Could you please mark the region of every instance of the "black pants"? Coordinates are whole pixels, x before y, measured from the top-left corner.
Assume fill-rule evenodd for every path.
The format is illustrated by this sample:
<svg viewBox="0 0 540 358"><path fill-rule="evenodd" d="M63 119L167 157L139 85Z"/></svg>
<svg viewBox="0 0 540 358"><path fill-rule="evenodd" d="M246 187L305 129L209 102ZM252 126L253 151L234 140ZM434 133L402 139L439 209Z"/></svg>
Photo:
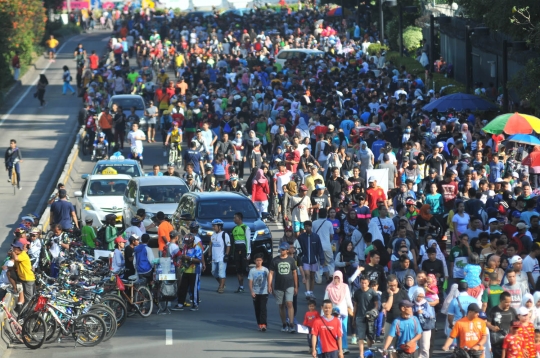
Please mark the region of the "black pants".
<svg viewBox="0 0 540 358"><path fill-rule="evenodd" d="M239 244L235 243L234 248L234 256L236 271L237 275L242 275L246 276L248 265L247 254L247 250L245 245L243 244Z"/></svg>
<svg viewBox="0 0 540 358"><path fill-rule="evenodd" d="M41 107L42 106L43 106L45 102L44 99L45 89L38 89L37 92L37 98L39 99Z"/></svg>
<svg viewBox="0 0 540 358"><path fill-rule="evenodd" d="M183 273L180 285L178 291L178 304L184 304L188 291L193 298L193 304L197 306L199 305L198 288L199 275L194 273Z"/></svg>
<svg viewBox="0 0 540 358"><path fill-rule="evenodd" d="M268 294L257 294L255 298L253 298L253 302L257 324L262 325L266 325L267 323L267 308Z"/></svg>
<svg viewBox="0 0 540 358"><path fill-rule="evenodd" d="M239 179L243 179L244 177L244 161L242 160L240 161L234 161L234 165L236 168L236 169Z"/></svg>
<svg viewBox="0 0 540 358"><path fill-rule="evenodd" d="M114 136L112 132L112 128L108 128L110 129L102 129L102 131L105 135L110 147L110 146L114 139Z"/></svg>

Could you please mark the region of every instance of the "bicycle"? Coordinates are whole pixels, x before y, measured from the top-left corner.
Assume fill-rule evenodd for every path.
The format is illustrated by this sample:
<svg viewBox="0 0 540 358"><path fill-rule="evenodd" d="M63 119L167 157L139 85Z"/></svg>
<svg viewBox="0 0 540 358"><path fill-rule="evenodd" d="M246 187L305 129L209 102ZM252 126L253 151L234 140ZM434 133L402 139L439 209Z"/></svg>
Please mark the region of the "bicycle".
<svg viewBox="0 0 540 358"><path fill-rule="evenodd" d="M17 168L19 160L17 159L15 159L10 170L11 170L11 182L13 189L13 195L15 195L18 188L20 189L17 172L16 168Z"/></svg>
<svg viewBox="0 0 540 358"><path fill-rule="evenodd" d="M170 143L169 144L169 150L168 163L174 165L172 166L176 165L176 168L182 168L181 143L179 142L176 143L172 142Z"/></svg>
<svg viewBox="0 0 540 358"><path fill-rule="evenodd" d="M118 296L124 299L129 305L134 307L137 312L143 317L148 317L152 314L153 306L153 298L149 289L145 286L141 285L137 285L137 278L135 275L128 278L128 280L122 280L117 273L116 278L118 292ZM129 296L126 292L126 289L129 289Z"/></svg>
<svg viewBox="0 0 540 358"><path fill-rule="evenodd" d="M33 314L24 320L22 325L14 318L4 301L0 301L0 308L7 316L11 332L5 331L10 339L11 343L22 342L27 347L31 349L39 349L43 344L47 336L47 327L43 319L37 314Z"/></svg>

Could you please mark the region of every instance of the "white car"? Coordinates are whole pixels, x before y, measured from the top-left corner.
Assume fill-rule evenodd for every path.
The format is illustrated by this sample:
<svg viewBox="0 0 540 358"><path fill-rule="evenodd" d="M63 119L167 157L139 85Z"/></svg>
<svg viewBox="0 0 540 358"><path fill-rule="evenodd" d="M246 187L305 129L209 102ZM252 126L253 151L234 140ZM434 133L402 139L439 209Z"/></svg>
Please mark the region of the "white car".
<svg viewBox="0 0 540 358"><path fill-rule="evenodd" d="M286 61L291 59L296 58L303 62L306 58L323 57L325 53L322 51L314 49L283 49L277 54L275 62L280 66L279 70L284 66Z"/></svg>
<svg viewBox="0 0 540 358"><path fill-rule="evenodd" d="M89 175L87 178L80 191L76 191L74 195L76 198L76 209L78 217L84 222L91 217L94 226L101 226L105 221L105 216L109 214L116 214L116 226L121 227L122 225L123 197L128 183L131 179L131 176L123 174L115 175Z"/></svg>

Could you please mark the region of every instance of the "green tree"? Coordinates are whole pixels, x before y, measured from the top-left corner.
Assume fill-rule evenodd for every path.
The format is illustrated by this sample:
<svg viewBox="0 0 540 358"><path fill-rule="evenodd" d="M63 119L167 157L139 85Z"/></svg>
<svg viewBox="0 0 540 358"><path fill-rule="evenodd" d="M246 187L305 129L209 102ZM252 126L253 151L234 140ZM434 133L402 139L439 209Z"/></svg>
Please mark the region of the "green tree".
<svg viewBox="0 0 540 358"><path fill-rule="evenodd" d="M408 50L410 54L411 53L415 53L415 50L419 48L421 44L421 41L423 38L422 30L418 27L412 26L408 26L403 32L403 36L404 48Z"/></svg>

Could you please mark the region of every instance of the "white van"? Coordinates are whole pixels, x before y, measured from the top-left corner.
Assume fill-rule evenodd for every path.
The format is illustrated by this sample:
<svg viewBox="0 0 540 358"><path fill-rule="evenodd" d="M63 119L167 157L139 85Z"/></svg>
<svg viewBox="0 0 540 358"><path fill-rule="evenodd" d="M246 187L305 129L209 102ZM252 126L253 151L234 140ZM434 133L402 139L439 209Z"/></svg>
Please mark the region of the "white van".
<svg viewBox="0 0 540 358"><path fill-rule="evenodd" d="M281 70L288 59L297 58L303 61L308 57L321 57L325 54L323 51L312 49L283 49L277 54L275 63L278 65L278 70Z"/></svg>

